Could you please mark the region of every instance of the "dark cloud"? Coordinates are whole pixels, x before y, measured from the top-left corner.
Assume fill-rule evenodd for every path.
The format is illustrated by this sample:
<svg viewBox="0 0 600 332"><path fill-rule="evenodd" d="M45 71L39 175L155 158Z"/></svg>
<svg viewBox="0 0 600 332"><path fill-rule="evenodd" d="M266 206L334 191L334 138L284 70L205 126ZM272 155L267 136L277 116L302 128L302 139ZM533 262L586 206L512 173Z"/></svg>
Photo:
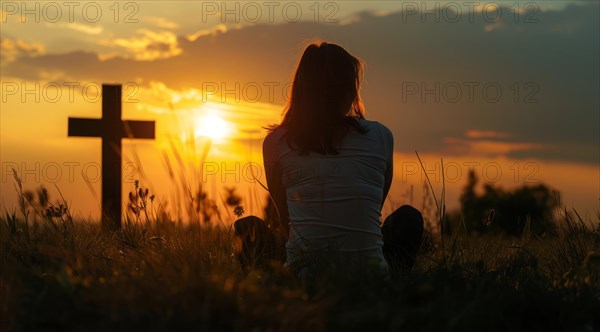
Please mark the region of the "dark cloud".
<svg viewBox="0 0 600 332"><path fill-rule="evenodd" d="M306 42L316 38L338 43L366 61L367 68L363 93L369 117L383 122L394 131L398 151L434 151L442 154L453 153L452 141L464 141L469 130L511 133L499 140L511 143L531 144L532 148L509 152L512 157L579 161L589 163L599 163L600 118L599 111L599 32L598 3L569 6L563 10L529 13L538 23L523 23L524 13L517 24L505 8L503 21L489 23L479 17L472 23L464 16L458 23L434 22L431 17L423 24L418 17L405 18L401 12L379 17L364 12L355 23L345 25L302 23L275 25L258 25L200 37L195 42L179 36L178 45L182 50L181 55L149 62L118 58L100 61L96 53L81 52L20 58L2 68L5 75L36 79L41 69L59 70L66 76L82 80L127 81L142 78L144 82L159 81L174 89L194 87L201 90L203 82L224 82L230 87L236 82L242 83L289 82L296 61ZM431 93L421 97L422 88L432 89L439 83L439 103ZM277 90L275 103L284 104L281 90ZM406 95L407 87L420 89L415 95ZM493 101L499 88L503 92L498 101ZM462 93L461 98L453 102L459 89ZM468 96L471 90L475 93L471 103ZM263 102L269 97L264 89ZM484 86L488 93L483 97Z"/></svg>

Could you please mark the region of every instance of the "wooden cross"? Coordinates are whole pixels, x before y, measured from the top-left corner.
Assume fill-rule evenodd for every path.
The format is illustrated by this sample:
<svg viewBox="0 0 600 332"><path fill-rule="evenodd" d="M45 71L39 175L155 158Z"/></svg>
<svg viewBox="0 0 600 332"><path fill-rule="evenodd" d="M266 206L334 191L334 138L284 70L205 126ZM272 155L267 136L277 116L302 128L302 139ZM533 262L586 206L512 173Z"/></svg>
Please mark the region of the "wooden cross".
<svg viewBox="0 0 600 332"><path fill-rule="evenodd" d="M119 229L121 225L122 201L122 147L121 138L128 138L155 139L155 121L140 121L122 120L122 107L121 102L122 90L121 85L102 84L102 119L78 118L68 118L68 136L91 137L102 137L102 226L108 229Z"/></svg>

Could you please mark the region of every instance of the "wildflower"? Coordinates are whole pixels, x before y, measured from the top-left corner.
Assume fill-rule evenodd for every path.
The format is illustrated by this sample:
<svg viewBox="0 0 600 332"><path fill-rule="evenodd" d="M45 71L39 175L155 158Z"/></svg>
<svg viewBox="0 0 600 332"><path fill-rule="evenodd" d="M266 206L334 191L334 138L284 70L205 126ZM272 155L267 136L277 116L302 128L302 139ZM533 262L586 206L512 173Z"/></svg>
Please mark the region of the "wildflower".
<svg viewBox="0 0 600 332"><path fill-rule="evenodd" d="M245 213L244 208L244 207L239 205L234 208L233 212L238 218L242 216Z"/></svg>
<svg viewBox="0 0 600 332"><path fill-rule="evenodd" d="M54 213L52 205L51 207L46 208L46 212L45 214L47 218L50 218L54 216Z"/></svg>
<svg viewBox="0 0 600 332"><path fill-rule="evenodd" d="M130 204L129 207L132 212L137 215L139 212L139 208L133 204Z"/></svg>
<svg viewBox="0 0 600 332"><path fill-rule="evenodd" d="M48 197L49 197L48 192L46 188L42 186L39 190L38 192L38 196L39 202L41 207L45 207L47 206L49 202Z"/></svg>
<svg viewBox="0 0 600 332"><path fill-rule="evenodd" d="M67 212L67 207L62 204L61 203L58 207L54 206L51 206L47 208L45 214L47 218L59 218L66 214Z"/></svg>

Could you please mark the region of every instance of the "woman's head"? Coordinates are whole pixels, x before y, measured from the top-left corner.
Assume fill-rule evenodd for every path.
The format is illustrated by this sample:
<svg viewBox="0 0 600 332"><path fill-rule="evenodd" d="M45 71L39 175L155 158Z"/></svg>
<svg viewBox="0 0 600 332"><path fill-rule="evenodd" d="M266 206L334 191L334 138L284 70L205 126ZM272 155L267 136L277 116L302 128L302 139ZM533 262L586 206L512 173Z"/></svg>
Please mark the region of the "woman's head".
<svg viewBox="0 0 600 332"><path fill-rule="evenodd" d="M360 85L363 73L363 63L338 45L322 42L309 45L305 50L300 60L295 73L289 102L281 126L287 129L287 140L291 147L303 153L307 153L312 151L324 154L337 154L336 146L351 126L364 133L356 118L364 118L364 109L360 95Z"/></svg>

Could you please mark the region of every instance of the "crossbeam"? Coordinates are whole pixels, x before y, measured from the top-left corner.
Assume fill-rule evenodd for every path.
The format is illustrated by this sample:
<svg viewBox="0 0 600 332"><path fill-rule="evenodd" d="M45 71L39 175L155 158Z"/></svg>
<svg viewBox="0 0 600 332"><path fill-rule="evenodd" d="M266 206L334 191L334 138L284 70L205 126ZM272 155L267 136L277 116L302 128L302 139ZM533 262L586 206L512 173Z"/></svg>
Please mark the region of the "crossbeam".
<svg viewBox="0 0 600 332"><path fill-rule="evenodd" d="M68 137L98 137L102 139L102 223L105 228L112 229L117 229L121 228L122 207L122 138L155 139L155 121L122 120L122 107L121 103L122 89L121 85L102 84L102 118L98 119L82 118L68 118Z"/></svg>

